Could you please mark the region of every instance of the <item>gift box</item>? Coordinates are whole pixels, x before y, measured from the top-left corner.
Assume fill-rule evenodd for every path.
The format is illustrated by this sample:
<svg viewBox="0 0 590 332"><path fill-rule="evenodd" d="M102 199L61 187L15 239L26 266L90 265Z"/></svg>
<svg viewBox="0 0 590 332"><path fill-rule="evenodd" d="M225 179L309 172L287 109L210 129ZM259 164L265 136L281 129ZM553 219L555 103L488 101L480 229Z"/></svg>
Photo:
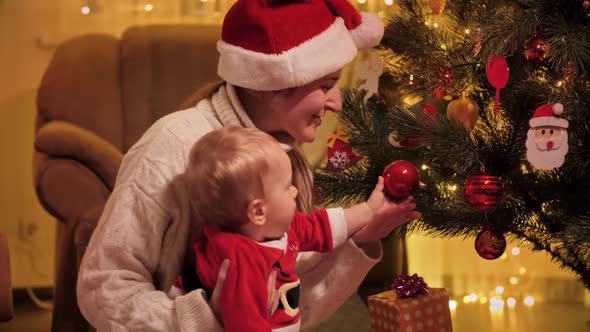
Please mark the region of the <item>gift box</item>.
<svg viewBox="0 0 590 332"><path fill-rule="evenodd" d="M448 332L452 331L451 317L448 302L450 297L444 288L432 288L428 293L410 298L399 298L394 290L387 291L379 294L369 296L368 300L371 325L372 332L414 332L425 331Z"/></svg>

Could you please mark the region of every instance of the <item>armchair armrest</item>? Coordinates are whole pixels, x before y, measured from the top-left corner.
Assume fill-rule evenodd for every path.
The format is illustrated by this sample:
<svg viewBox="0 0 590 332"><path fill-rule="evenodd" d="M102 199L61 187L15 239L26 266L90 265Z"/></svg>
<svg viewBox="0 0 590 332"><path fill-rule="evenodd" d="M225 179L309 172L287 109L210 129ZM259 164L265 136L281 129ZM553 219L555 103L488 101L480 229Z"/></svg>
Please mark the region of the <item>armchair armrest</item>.
<svg viewBox="0 0 590 332"><path fill-rule="evenodd" d="M11 275L9 251L8 243L6 235L0 232L0 322L5 322L11 320L13 315L13 305L12 290Z"/></svg>
<svg viewBox="0 0 590 332"><path fill-rule="evenodd" d="M40 128L37 132L35 139L35 149L39 152L43 153L50 157L57 157L77 160L94 172L104 183L111 192L116 180L117 173L123 158L123 152L112 144L94 133L88 130L64 121L51 121Z"/></svg>

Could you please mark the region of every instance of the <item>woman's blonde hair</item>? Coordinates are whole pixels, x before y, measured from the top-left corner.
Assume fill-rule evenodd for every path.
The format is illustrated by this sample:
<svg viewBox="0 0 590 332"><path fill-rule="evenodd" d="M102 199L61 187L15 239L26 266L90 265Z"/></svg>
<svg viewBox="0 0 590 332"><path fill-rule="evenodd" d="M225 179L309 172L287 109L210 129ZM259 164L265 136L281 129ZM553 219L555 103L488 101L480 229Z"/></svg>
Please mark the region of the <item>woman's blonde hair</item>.
<svg viewBox="0 0 590 332"><path fill-rule="evenodd" d="M305 156L300 148L295 146L288 154L292 166L293 176L293 185L298 189L299 193L297 197L297 206L298 210L305 213L309 213L313 211L313 173ZM217 81L204 86L198 90L193 94L182 104L181 109L193 107L199 102L204 99L209 99L218 91L220 87L224 85L226 81Z"/></svg>

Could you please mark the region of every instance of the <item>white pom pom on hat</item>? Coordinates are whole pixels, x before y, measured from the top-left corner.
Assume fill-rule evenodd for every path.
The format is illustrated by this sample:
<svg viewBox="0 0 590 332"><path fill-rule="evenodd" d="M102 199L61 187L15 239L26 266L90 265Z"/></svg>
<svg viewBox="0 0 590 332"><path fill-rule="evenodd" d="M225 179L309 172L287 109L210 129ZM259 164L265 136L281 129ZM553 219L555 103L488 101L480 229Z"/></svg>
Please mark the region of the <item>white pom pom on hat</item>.
<svg viewBox="0 0 590 332"><path fill-rule="evenodd" d="M564 128L568 128L569 124L567 120L559 117L564 111L564 106L560 103L556 103L554 104L545 104L538 107L532 117L529 121L529 126L532 128L543 126L551 126Z"/></svg>
<svg viewBox="0 0 590 332"><path fill-rule="evenodd" d="M384 27L381 19L374 13L360 13L346 0L238 0L230 9L224 18L221 39L216 45L220 55L218 67L218 75L231 84L259 91L274 91L304 85L340 69L353 60L358 51L378 45L384 33Z"/></svg>
<svg viewBox="0 0 590 332"><path fill-rule="evenodd" d="M563 104L559 103L555 103L552 108L555 115L561 115L563 113L564 109L564 108Z"/></svg>

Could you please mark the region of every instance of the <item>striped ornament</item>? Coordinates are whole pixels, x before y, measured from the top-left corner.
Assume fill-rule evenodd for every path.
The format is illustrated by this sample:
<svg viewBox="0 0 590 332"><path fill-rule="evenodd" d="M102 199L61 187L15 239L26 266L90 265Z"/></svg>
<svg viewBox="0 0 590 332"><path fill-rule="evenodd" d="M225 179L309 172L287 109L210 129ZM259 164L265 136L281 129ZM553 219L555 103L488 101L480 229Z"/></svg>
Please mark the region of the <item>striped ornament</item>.
<svg viewBox="0 0 590 332"><path fill-rule="evenodd" d="M478 175L473 175L468 178L464 185L464 197L467 203L476 210L490 210L496 207L498 203L502 200L503 194L503 186L499 177L487 174L482 174Z"/></svg>

